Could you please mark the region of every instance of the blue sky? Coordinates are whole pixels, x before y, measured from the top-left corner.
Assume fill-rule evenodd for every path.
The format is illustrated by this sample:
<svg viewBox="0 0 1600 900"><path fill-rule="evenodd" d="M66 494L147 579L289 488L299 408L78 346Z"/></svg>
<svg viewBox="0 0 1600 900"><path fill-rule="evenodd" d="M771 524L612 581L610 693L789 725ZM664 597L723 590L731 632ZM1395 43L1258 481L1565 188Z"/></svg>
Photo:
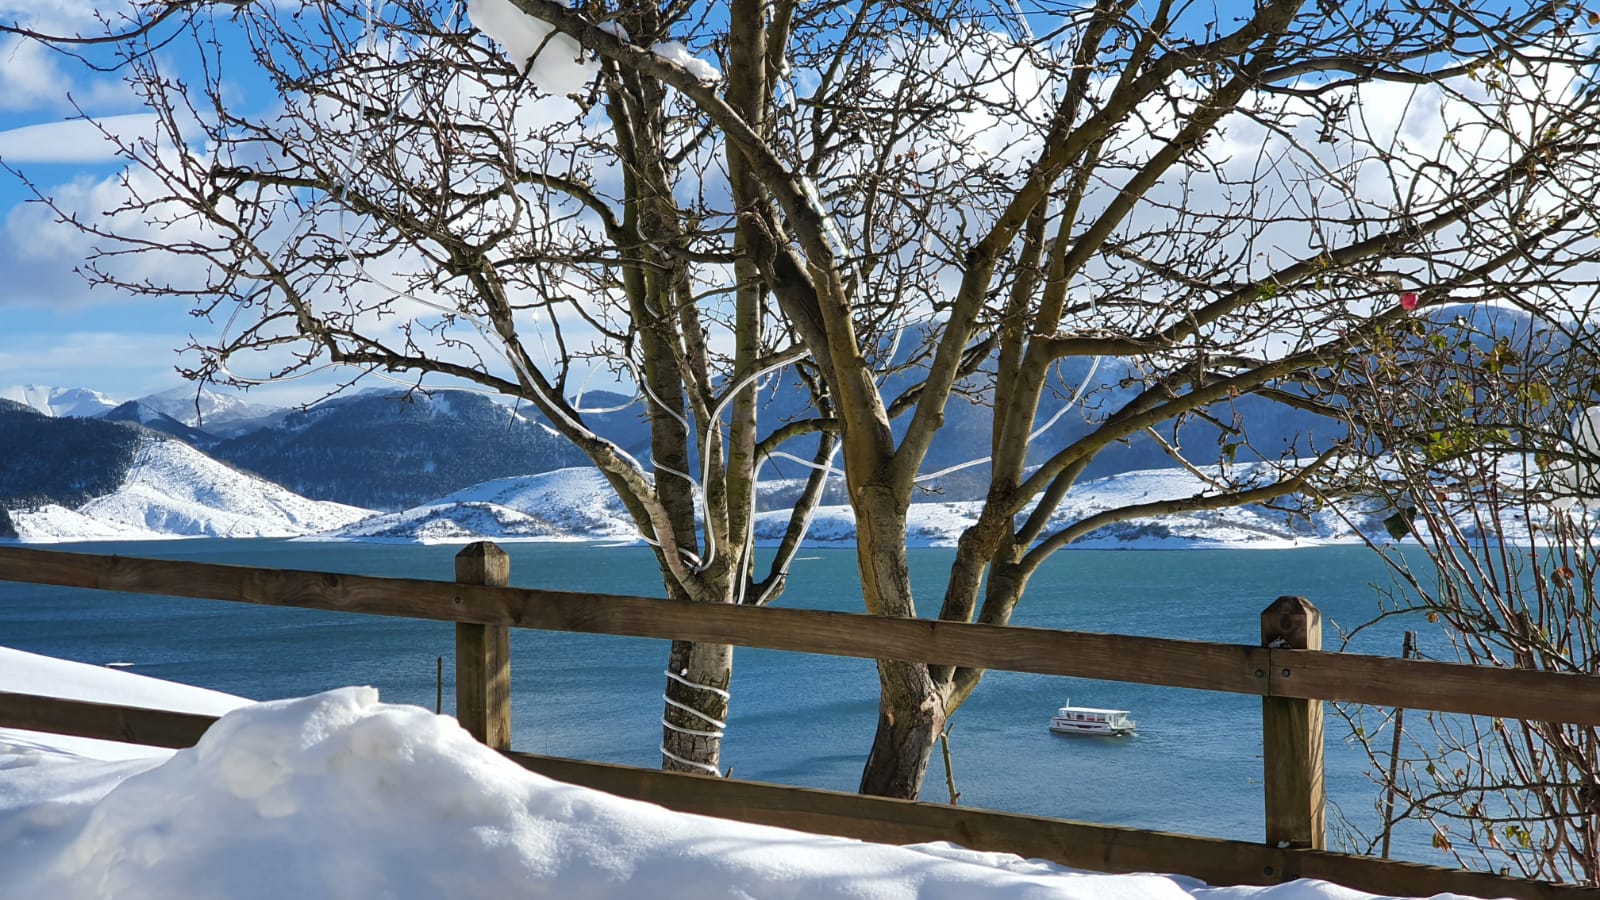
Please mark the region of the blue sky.
<svg viewBox="0 0 1600 900"><path fill-rule="evenodd" d="M192 334L203 341L219 334L224 324L192 316L187 300L127 296L91 287L73 271L92 250L92 243L72 228L56 222L17 176L0 170L0 260L6 277L0 287L0 388L25 384L94 388L120 401L181 385L177 367L195 362L177 353ZM116 75L92 72L66 58L16 38L0 37L0 163L25 175L41 192L76 210L104 209L118 193L114 181L121 168L111 154L112 146L77 116L80 108L113 132L139 134L148 114ZM93 15L114 10L114 0L0 0L0 21L22 21L49 33L93 32ZM253 61L241 54L226 75L234 94L249 104L271 104L270 90L255 77ZM254 400L288 403L314 399L322 392L317 381L258 388ZM1237 0L1195 8L1204 19L1237 5ZM1381 119L1393 110L1375 109L1372 113ZM181 52L175 45L161 51L169 55Z"/></svg>
<svg viewBox="0 0 1600 900"><path fill-rule="evenodd" d="M40 226L48 211L27 201L31 195L18 179L8 174L0 177L0 201L5 210L0 246L6 275L0 298L0 385L34 384L93 387L122 400L180 383L173 367L179 362L174 351L194 324L182 303L123 297L91 289L72 269L72 259L64 244L77 242L63 230ZM84 185L114 176L115 167L85 161L67 138L57 148L40 141L34 160L12 162L19 156L0 152L0 159L20 167L49 195L65 186ZM0 147L11 142L15 129L62 120L60 108L36 107L0 111ZM45 163L43 156L58 151L67 161Z"/></svg>
<svg viewBox="0 0 1600 900"><path fill-rule="evenodd" d="M202 339L219 334L224 324L192 316L186 300L127 296L91 287L73 271L92 250L91 243L68 226L58 224L18 178L0 170L0 257L6 274L0 300L0 388L25 384L94 388L120 401L181 385L176 368L189 360L176 352L192 334ZM111 156L112 147L77 117L75 105L115 131L137 135L146 112L117 76L92 73L68 59L15 38L0 38L0 162L21 172L43 193L75 209L103 209L117 193L114 182L120 167ZM0 0L0 20L25 22L42 31L59 34L96 32L95 12L115 14L115 0ZM246 55L226 74L236 92L256 103L271 103L268 87L253 79L253 64ZM315 399L321 392L317 381L263 387L252 392L260 401L286 403ZM162 49L167 56L182 52L176 44ZM1002 1L996 11L1012 8Z"/></svg>
<svg viewBox="0 0 1600 900"><path fill-rule="evenodd" d="M0 388L25 384L93 388L121 401L181 385L179 349L191 334L213 334L220 326L192 316L185 301L130 297L91 287L73 270L89 249L86 240L67 227L50 222L53 217L16 174L0 171L0 257L5 275L0 291ZM16 38L0 37L0 163L19 171L43 193L85 208L96 193L108 193L120 168L111 156L111 146L80 121L77 107L123 133L139 133L148 115L116 75L90 73L73 61ZM93 11L112 11L114 4L9 0L0 0L0 19L25 22L52 33L93 32ZM262 391L291 402L303 389Z"/></svg>

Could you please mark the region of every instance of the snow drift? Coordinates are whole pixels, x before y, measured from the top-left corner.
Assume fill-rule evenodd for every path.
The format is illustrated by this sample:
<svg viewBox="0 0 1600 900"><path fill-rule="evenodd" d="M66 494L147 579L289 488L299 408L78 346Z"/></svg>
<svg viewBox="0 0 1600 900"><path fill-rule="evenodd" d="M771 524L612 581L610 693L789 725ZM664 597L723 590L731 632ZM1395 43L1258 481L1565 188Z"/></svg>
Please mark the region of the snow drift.
<svg viewBox="0 0 1600 900"><path fill-rule="evenodd" d="M380 704L372 688L345 688L308 698L258 704L226 715L195 747L122 781L99 798L61 802L51 815L57 827L42 829L11 815L0 819L0 868L8 872L7 896L171 900L194 897L259 898L501 898L528 895L574 898L895 898L1048 897L1109 899L1186 897L1177 884L1161 876L1117 877L1071 874L1037 865L1009 871L923 852L681 814L532 775L473 740L452 721L417 708Z"/></svg>

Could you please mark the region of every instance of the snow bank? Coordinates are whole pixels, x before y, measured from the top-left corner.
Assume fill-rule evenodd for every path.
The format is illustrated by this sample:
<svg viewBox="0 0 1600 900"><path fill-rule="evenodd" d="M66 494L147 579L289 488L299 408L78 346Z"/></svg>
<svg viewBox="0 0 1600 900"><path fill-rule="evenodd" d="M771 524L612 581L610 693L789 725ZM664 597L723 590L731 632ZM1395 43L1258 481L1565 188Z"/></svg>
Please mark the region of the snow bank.
<svg viewBox="0 0 1600 900"><path fill-rule="evenodd" d="M70 822L66 836L27 826L0 809L0 869L8 873L10 896L177 900L181 898L482 898L490 900L529 894L575 898L901 898L1040 897L1162 900L1187 896L1174 881L1157 876L1115 878L1042 869L1012 871L922 852L680 814L534 776L470 739L453 721L416 708L381 704L372 688L346 688L308 698L257 704L226 715L198 745L153 768L133 773L92 803L65 801L51 818Z"/></svg>
<svg viewBox="0 0 1600 900"><path fill-rule="evenodd" d="M215 715L221 715L251 702L231 694L185 685L110 668L72 662L0 647L0 683L5 691ZM149 758L165 759L172 751L129 744L0 728L0 784L9 780L3 775L5 754L30 752L105 760Z"/></svg>

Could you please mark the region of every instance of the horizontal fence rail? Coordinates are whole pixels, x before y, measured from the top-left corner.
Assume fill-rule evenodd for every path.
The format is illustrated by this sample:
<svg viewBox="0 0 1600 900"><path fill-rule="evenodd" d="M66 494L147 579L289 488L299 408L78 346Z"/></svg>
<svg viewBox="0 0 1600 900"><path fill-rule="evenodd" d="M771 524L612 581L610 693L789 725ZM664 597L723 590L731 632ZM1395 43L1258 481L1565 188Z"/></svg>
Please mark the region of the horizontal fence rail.
<svg viewBox="0 0 1600 900"><path fill-rule="evenodd" d="M1156 638L767 607L699 604L665 599L186 562L0 547L0 579L80 588L569 632L682 640L860 658L891 659L1277 697L1326 700L1600 726L1600 679L1593 675L1506 669L1352 654Z"/></svg>

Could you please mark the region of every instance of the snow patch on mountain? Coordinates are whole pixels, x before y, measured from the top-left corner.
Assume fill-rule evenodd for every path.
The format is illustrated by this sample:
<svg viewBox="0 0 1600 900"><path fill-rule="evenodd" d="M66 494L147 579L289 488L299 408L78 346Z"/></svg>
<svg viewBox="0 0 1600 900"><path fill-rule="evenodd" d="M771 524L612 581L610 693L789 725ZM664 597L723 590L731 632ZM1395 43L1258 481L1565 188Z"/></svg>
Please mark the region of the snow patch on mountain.
<svg viewBox="0 0 1600 900"><path fill-rule="evenodd" d="M13 400L51 417L96 417L118 405L101 392L80 388L63 388L44 386L22 385L16 386L0 387L0 399Z"/></svg>
<svg viewBox="0 0 1600 900"><path fill-rule="evenodd" d="M1071 547L1085 549L1276 548L1360 541L1360 534L1331 509L1293 516L1283 511L1254 505L1220 510L1206 510L1136 518L1103 527L1074 542ZM1050 518L1047 533L1110 510L1195 496L1207 486L1199 477L1183 469L1137 470L1077 484ZM964 530L976 522L982 507L981 501L918 502L909 508L906 538L909 547L954 547ZM853 544L857 538L854 519L849 505L820 506L807 533L808 544ZM756 541L771 546L781 540L788 523L788 510L772 510L757 515ZM1381 524L1372 526L1381 534Z"/></svg>
<svg viewBox="0 0 1600 900"><path fill-rule="evenodd" d="M53 503L25 509L10 510L9 514L20 540L39 543L97 540L145 540L167 536L152 533L149 529L115 522L101 521L72 509Z"/></svg>
<svg viewBox="0 0 1600 900"><path fill-rule="evenodd" d="M637 530L599 472L591 468L569 468L539 475L496 479L395 514L374 517L331 533L326 537L434 542L465 542L475 540L638 540ZM1361 534L1330 509L1294 515L1259 505L1137 518L1103 527L1074 542L1073 548L1134 549L1227 547L1264 549L1359 541ZM1199 477L1182 469L1134 471L1078 484L1050 520L1052 531L1111 509L1196 496L1206 485ZM906 539L912 547L953 547L964 530L976 522L982 506L977 500L914 503L909 510ZM806 536L812 545L852 545L856 539L855 520L848 504L819 506ZM757 515L756 541L769 547L781 540L788 523L789 510L776 508ZM1380 523L1360 521L1359 526L1372 533L1382 533Z"/></svg>
<svg viewBox="0 0 1600 900"><path fill-rule="evenodd" d="M190 427L202 427L215 430L223 426L262 419L282 411L277 408L245 401L237 397L190 386L181 386L141 398L137 401L143 413L154 413L168 416Z"/></svg>
<svg viewBox="0 0 1600 900"><path fill-rule="evenodd" d="M425 542L463 542L482 539L513 540L636 540L639 534L618 499L597 469L574 467L539 474L490 480L397 513L372 517L326 535L343 539L389 539Z"/></svg>
<svg viewBox="0 0 1600 900"><path fill-rule="evenodd" d="M57 505L9 512L20 539L32 542L101 539L142 539L172 537L284 537L305 535L341 527L370 515L370 511L340 504L309 500L269 482L234 470L179 442L153 438L140 445L134 461L116 490L89 500L73 511Z"/></svg>

